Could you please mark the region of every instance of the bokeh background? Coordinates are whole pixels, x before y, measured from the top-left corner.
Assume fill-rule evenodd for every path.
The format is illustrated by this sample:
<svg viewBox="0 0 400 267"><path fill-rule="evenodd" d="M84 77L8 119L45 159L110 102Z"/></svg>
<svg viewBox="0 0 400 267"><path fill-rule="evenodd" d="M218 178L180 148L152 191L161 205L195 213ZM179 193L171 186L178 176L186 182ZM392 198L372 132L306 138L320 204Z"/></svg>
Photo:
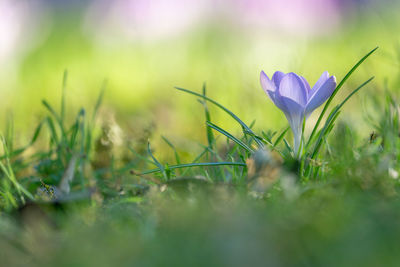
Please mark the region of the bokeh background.
<svg viewBox="0 0 400 267"><path fill-rule="evenodd" d="M346 115L342 119L364 124L360 119L368 106L367 96L378 97L387 88L396 92L399 80L399 49L400 3L394 0L263 0L98 0L94 1L32 0L0 0L0 117L3 122L12 114L17 132L21 139L28 138L44 113L41 100L46 99L55 106L59 107L63 71L68 69L67 99L70 117L80 107L92 108L103 84L107 84L102 118L109 118L134 137L141 134L139 129L150 129L156 135L160 133L182 146L193 141L204 141L204 113L200 104L192 97L174 90L174 86L200 91L203 83L207 84L208 95L225 105L248 123L256 119L256 129L282 129L287 123L283 115L265 95L259 84L259 72L264 69L269 76L276 70L299 72L313 84L326 69L340 80L356 61L373 48L379 46L378 52L363 65L346 85L342 95L373 75L377 77L360 96L355 97L345 109ZM241 130L225 115L212 109L214 122L234 132Z"/></svg>

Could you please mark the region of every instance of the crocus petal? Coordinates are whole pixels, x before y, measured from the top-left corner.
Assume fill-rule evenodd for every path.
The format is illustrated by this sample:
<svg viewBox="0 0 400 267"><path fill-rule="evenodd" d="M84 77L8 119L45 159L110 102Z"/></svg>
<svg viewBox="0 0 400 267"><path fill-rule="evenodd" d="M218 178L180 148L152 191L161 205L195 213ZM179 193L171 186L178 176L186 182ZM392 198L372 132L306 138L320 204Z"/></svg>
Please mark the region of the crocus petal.
<svg viewBox="0 0 400 267"><path fill-rule="evenodd" d="M297 75L293 73L287 73L282 79L280 83L279 90L278 90L280 95L287 98L291 99L295 102L299 104L304 107L306 105L307 101L307 95L308 93L301 78Z"/></svg>
<svg viewBox="0 0 400 267"><path fill-rule="evenodd" d="M300 76L301 80L302 80L305 87L308 93L309 95L311 91L311 90L310 86L306 79L302 76Z"/></svg>
<svg viewBox="0 0 400 267"><path fill-rule="evenodd" d="M304 109L301 105L289 98L285 97L282 96L280 99L284 104L286 108L284 112L290 124L293 131L297 133L297 131L300 127L301 130L301 125L303 121L304 115Z"/></svg>
<svg viewBox="0 0 400 267"><path fill-rule="evenodd" d="M294 150L296 153L300 145L302 129L302 126L304 118L304 107L290 98L285 97L277 94L277 99L285 106L285 110L283 110L292 130L294 137Z"/></svg>
<svg viewBox="0 0 400 267"><path fill-rule="evenodd" d="M262 87L265 92L279 109L283 110L284 108L284 107L282 103L278 101L277 103L276 98L276 92L277 92L276 88L274 84L265 73L264 71L261 71L260 78L260 82Z"/></svg>
<svg viewBox="0 0 400 267"><path fill-rule="evenodd" d="M336 80L334 76L331 76L331 77L327 79L311 97L308 102L306 106L306 116L308 117L311 113L313 110L317 108L327 100L332 94L335 89L336 85Z"/></svg>
<svg viewBox="0 0 400 267"><path fill-rule="evenodd" d="M264 91L271 99L275 104L275 94L276 88L274 84L265 73L264 71L261 71L260 76L260 82L262 87Z"/></svg>
<svg viewBox="0 0 400 267"><path fill-rule="evenodd" d="M322 73L322 74L311 90L310 94L309 95L309 99L314 95L316 91L318 91L319 88L327 81L329 77L329 73L326 71Z"/></svg>
<svg viewBox="0 0 400 267"><path fill-rule="evenodd" d="M276 90L276 88L274 84L265 73L264 71L261 71L260 76L260 82L265 92L266 91L270 91L275 92Z"/></svg>
<svg viewBox="0 0 400 267"><path fill-rule="evenodd" d="M273 75L272 80L274 83L276 88L279 88L280 84L280 83L282 79L285 75L286 74L280 71L276 71Z"/></svg>

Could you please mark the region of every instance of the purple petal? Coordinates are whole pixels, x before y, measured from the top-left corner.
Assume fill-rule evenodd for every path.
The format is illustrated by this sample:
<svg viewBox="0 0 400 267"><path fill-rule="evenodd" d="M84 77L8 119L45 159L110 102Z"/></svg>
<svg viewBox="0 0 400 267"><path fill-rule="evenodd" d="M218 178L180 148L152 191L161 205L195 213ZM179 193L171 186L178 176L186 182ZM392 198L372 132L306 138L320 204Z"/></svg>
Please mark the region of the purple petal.
<svg viewBox="0 0 400 267"><path fill-rule="evenodd" d="M304 107L299 104L291 99L286 97L281 96L283 97L280 97L280 101L285 105L285 109L284 112L290 124L293 131L296 132L299 127L301 128L302 122L303 124L304 112Z"/></svg>
<svg viewBox="0 0 400 267"><path fill-rule="evenodd" d="M283 110L284 108L281 103L276 101L276 92L277 92L276 88L274 84L265 73L264 71L261 71L260 76L260 82L262 87L265 92L279 109Z"/></svg>
<svg viewBox="0 0 400 267"><path fill-rule="evenodd" d="M307 116L311 114L311 112L317 108L327 100L332 94L336 87L336 77L332 76L326 80L314 93L309 100L306 107L306 114Z"/></svg>
<svg viewBox="0 0 400 267"><path fill-rule="evenodd" d="M274 84L265 73L264 71L261 71L260 76L260 82L264 91L267 93L267 91L270 91L275 92L276 90L276 88Z"/></svg>
<svg viewBox="0 0 400 267"><path fill-rule="evenodd" d="M282 79L280 83L279 90L279 95L286 97L290 99L304 107L306 105L307 101L307 95L308 93L304 84L301 78L297 75L293 73L287 73Z"/></svg>
<svg viewBox="0 0 400 267"><path fill-rule="evenodd" d="M281 101L285 107L284 113L289 123L293 133L294 137L294 150L297 151L299 147L301 139L302 127L304 117L305 113L304 107L299 104L291 99L286 97L280 96L278 101Z"/></svg>
<svg viewBox="0 0 400 267"><path fill-rule="evenodd" d="M280 83L282 79L285 75L286 74L280 71L276 71L273 75L272 80L274 83L276 88L279 88Z"/></svg>
<svg viewBox="0 0 400 267"><path fill-rule="evenodd" d="M301 80L302 80L305 87L308 93L310 94L311 89L309 84L306 79L302 76L300 76Z"/></svg>
<svg viewBox="0 0 400 267"><path fill-rule="evenodd" d="M274 84L265 73L264 71L261 71L260 76L260 82L263 89L266 94L270 97L273 102L275 102L275 94L276 88Z"/></svg>
<svg viewBox="0 0 400 267"><path fill-rule="evenodd" d="M318 80L313 87L309 95L309 99L313 96L316 91L318 91L319 88L327 81L329 77L329 74L326 70L325 73L324 71Z"/></svg>

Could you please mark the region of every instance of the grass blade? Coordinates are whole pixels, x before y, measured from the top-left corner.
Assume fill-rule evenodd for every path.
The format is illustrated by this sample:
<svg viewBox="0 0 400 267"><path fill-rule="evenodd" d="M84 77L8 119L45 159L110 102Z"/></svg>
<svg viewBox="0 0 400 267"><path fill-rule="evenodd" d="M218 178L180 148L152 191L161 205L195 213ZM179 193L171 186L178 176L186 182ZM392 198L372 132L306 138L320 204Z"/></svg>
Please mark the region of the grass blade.
<svg viewBox="0 0 400 267"><path fill-rule="evenodd" d="M162 174L163 174L164 178L168 180L168 178L166 174L165 169L161 163L156 159L152 153L150 145L150 142L148 142L148 146L147 147L148 153L151 157L153 159L153 163L158 167Z"/></svg>
<svg viewBox="0 0 400 267"><path fill-rule="evenodd" d="M291 127L287 127L277 138L273 145L274 148L281 142L287 132L290 128Z"/></svg>
<svg viewBox="0 0 400 267"><path fill-rule="evenodd" d="M165 136L161 136L162 138L167 144L174 152L175 157L177 164L180 164L180 158L178 153L175 147Z"/></svg>
<svg viewBox="0 0 400 267"><path fill-rule="evenodd" d="M235 142L237 144L251 154L255 152L247 145L240 140L235 137L226 131L214 124L210 122L207 122L207 125L217 131L224 135L228 138Z"/></svg>
<svg viewBox="0 0 400 267"><path fill-rule="evenodd" d="M49 116L48 116L46 121L49 127L51 136L51 140L53 141L56 146L58 146L59 142L58 135L53 122L52 118Z"/></svg>
<svg viewBox="0 0 400 267"><path fill-rule="evenodd" d="M53 108L46 100L42 100L42 103L46 108L54 117L61 126L61 119L54 109Z"/></svg>
<svg viewBox="0 0 400 267"><path fill-rule="evenodd" d="M101 105L102 105L103 100L105 91L107 87L107 81L104 81L104 82L100 90L100 92L96 102L92 116L92 122L93 124L95 120Z"/></svg>
<svg viewBox="0 0 400 267"><path fill-rule="evenodd" d="M193 167L197 167L216 166L239 166L246 167L248 166L244 163L238 162L212 162L210 163L191 163L187 164L173 165L169 166L169 169L173 170L174 169L184 168ZM161 172L163 171L159 168L157 169L156 169L145 171L139 174L142 175L154 173Z"/></svg>
<svg viewBox="0 0 400 267"><path fill-rule="evenodd" d="M68 72L69 71L65 70L63 75L62 88L61 105L60 115L61 123L64 124L65 118L65 113L66 107L65 109L66 95L66 90L67 82Z"/></svg>
<svg viewBox="0 0 400 267"><path fill-rule="evenodd" d="M0 162L0 168L3 172L4 174L10 181L13 184L21 198L22 201L25 202L23 195L27 196L30 200L34 199L33 195L22 186L17 180L14 173L9 157L8 149L7 146L6 141L3 136L0 136L1 142L3 143L4 157L5 157L6 165L1 161Z"/></svg>
<svg viewBox="0 0 400 267"><path fill-rule="evenodd" d="M215 141L215 138L213 133L212 128L207 125L206 128L207 139L210 149L213 149L213 145ZM203 105L205 113L206 123L209 121L211 121L211 117L206 101L201 101L201 102ZM203 88L203 96L206 97L206 86L204 83Z"/></svg>
<svg viewBox="0 0 400 267"><path fill-rule="evenodd" d="M253 137L258 139L264 143L265 144L270 145L268 146L273 146L272 142L271 141L268 137L267 138L263 138L266 137L264 134L264 137L259 136L254 134L254 133L249 132L245 130L245 133Z"/></svg>

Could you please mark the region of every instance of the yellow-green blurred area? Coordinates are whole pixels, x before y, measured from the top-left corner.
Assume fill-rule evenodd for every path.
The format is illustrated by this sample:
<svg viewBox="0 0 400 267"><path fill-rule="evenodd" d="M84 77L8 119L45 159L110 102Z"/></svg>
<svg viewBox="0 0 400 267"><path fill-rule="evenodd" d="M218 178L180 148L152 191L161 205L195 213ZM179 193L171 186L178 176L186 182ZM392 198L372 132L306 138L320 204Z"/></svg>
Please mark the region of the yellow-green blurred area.
<svg viewBox="0 0 400 267"><path fill-rule="evenodd" d="M262 69L270 76L276 70L300 73L313 85L323 71L327 70L340 80L359 59L376 46L380 47L377 53L359 68L338 96L342 97L370 77L375 76L375 80L345 106L343 119L362 124L361 115L367 107L361 105L366 96L379 97L384 91L385 80L392 91L398 90L399 73L399 35L400 19L398 15L399 1L289 0L279 1L243 0L221 1L180 0L54 1L0 0L0 89L2 122L12 112L17 134L21 140L28 140L36 125L46 112L41 103L43 98L59 109L63 71L68 69L67 94L67 115L72 117L82 105L90 112L105 80L107 84L101 118L115 120L129 138L140 138L143 129L154 125L153 139L156 144L160 142L160 134L165 135L180 148L205 141L205 121L203 107L194 97L175 90L177 86L200 92L204 82L207 86L207 94L231 110L247 123L256 120L255 129L281 130L287 123L283 115L266 96L259 84L259 74ZM225 114L211 107L212 120L220 126L234 133L241 129Z"/></svg>

